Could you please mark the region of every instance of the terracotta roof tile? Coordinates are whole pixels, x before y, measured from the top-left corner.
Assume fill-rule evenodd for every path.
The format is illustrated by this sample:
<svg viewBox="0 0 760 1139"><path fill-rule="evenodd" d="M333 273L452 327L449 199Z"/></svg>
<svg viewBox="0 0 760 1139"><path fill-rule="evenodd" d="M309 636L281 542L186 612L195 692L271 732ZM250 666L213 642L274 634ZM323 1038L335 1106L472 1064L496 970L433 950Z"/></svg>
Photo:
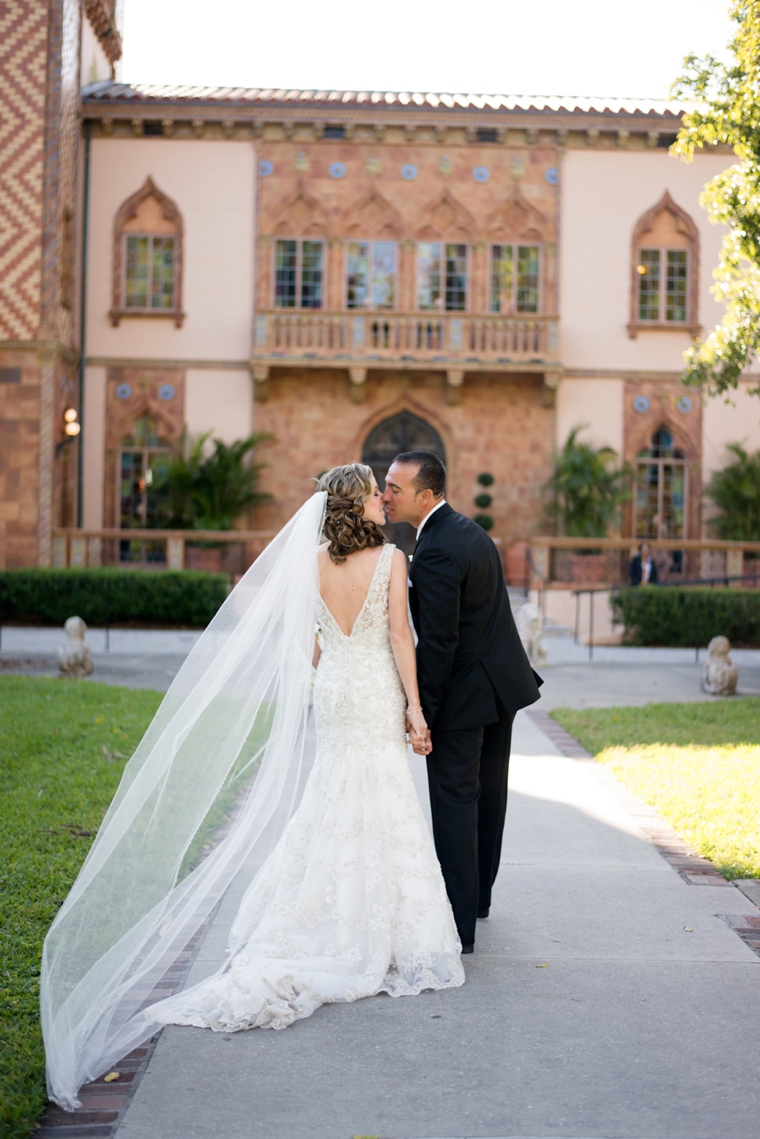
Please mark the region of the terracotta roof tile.
<svg viewBox="0 0 760 1139"><path fill-rule="evenodd" d="M680 116L686 108L684 104L669 101L633 98L516 96L493 94L315 90L153 85L100 82L82 90L84 102L99 103L216 103L274 105L301 105L326 106L337 104L359 106L425 108L444 111L451 110L557 112L584 114L645 114L657 116Z"/></svg>

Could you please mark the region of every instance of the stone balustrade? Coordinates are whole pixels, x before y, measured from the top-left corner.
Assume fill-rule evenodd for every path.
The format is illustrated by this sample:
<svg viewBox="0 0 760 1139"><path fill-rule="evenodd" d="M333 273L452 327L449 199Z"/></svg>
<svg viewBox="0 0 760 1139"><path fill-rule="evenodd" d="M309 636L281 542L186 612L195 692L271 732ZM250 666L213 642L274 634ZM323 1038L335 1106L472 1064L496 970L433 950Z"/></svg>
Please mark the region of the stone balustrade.
<svg viewBox="0 0 760 1139"><path fill-rule="evenodd" d="M254 360L273 364L284 359L302 362L309 359L332 360L382 361L387 366L403 367L410 362L460 362L470 364L528 364L541 365L558 362L558 318L553 316L506 316L499 314L473 315L454 313L335 313L320 311L286 311L281 309L256 314Z"/></svg>

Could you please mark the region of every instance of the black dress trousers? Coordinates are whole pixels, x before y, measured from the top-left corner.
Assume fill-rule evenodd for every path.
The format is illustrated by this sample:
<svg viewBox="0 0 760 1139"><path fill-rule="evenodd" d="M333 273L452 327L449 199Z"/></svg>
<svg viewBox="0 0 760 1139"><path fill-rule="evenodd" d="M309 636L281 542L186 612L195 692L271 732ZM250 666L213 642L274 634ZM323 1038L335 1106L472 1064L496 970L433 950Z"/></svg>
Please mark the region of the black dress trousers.
<svg viewBox="0 0 760 1139"><path fill-rule="evenodd" d="M432 731L432 752L427 759L429 784L435 844L462 945L474 945L477 913L490 907L492 887L498 871L507 803L507 784L513 715L502 710L500 720L484 727L447 731Z"/></svg>

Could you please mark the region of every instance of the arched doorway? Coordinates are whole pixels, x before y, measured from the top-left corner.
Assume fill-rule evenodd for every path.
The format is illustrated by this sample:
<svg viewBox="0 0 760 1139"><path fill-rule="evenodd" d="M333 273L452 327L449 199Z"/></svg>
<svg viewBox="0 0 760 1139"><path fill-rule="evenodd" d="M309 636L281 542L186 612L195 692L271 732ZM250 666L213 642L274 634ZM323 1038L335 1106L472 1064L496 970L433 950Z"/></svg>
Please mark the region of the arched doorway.
<svg viewBox="0 0 760 1139"><path fill-rule="evenodd" d="M430 424L406 410L379 423L368 435L363 448L362 461L372 468L379 486L383 488L388 469L395 456L400 453L415 450L424 450L434 453L445 463L445 450L440 436ZM405 523L387 525L386 530L389 539L407 554L413 551L416 536L413 528Z"/></svg>
<svg viewBox="0 0 760 1139"><path fill-rule="evenodd" d="M687 461L685 453L675 445L672 433L661 425L650 438L649 447L638 451L635 467L636 490L635 495L635 534L638 539L684 539L687 535ZM655 554L660 580L664 581L673 573L683 573L683 551L670 551L658 550Z"/></svg>
<svg viewBox="0 0 760 1139"><path fill-rule="evenodd" d="M636 538L686 538L686 455L675 445L671 431L661 426L651 438L649 447L638 452L636 463L636 507L635 530Z"/></svg>

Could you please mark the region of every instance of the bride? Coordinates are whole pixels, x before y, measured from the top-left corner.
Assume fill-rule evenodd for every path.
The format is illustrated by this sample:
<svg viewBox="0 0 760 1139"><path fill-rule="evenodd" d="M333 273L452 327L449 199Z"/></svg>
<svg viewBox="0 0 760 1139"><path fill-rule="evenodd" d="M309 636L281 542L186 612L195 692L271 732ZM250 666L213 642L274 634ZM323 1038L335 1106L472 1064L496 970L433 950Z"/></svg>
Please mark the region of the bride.
<svg viewBox="0 0 760 1139"><path fill-rule="evenodd" d="M131 761L91 852L47 939L43 958L42 1005L50 1096L65 1108L76 1108L78 1086L100 1074L138 1043L166 1024L195 1025L221 1031L287 1026L328 1002L350 1001L382 992L399 996L463 985L460 945L433 843L418 800L408 763L406 730L416 751L425 754L427 729L419 701L413 640L407 614L407 564L404 555L384 539L381 495L369 467L354 463L325 473L314 495L253 565L194 648ZM162 1000L156 988L238 875L251 876L231 927L227 961L212 977ZM312 719L308 712L312 661L316 665Z"/></svg>

